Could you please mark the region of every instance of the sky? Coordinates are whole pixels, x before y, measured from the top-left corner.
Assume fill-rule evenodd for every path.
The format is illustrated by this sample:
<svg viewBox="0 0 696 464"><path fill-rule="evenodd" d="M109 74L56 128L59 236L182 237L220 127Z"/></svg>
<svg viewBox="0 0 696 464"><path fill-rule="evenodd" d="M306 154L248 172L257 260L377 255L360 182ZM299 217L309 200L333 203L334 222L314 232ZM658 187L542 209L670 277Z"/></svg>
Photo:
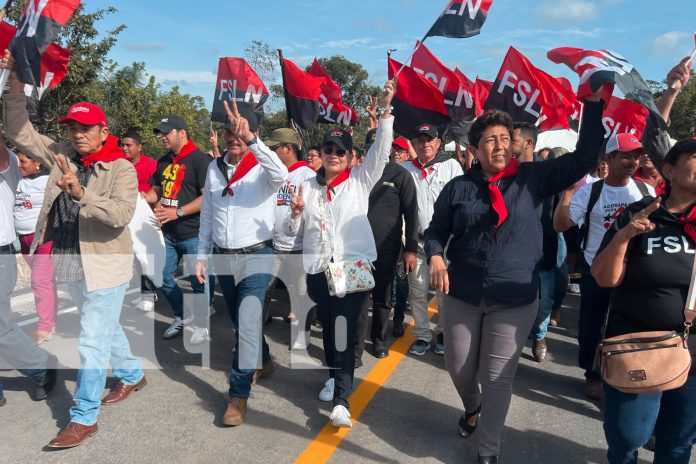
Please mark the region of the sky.
<svg viewBox="0 0 696 464"><path fill-rule="evenodd" d="M178 84L183 92L204 97L210 108L213 97L218 56L244 57L244 47L254 39L283 50L284 56L300 66L308 65L314 57L341 55L364 66L376 86L386 81L386 51L396 49L392 56L399 61L407 60L417 39L426 32L447 4L447 0L312 0L276 1L144 0L85 0L87 11L112 5L119 10L96 25L104 31L121 24L128 25L108 56L123 66L141 60L165 89ZM530 59L534 65L556 76L566 76L576 86L579 78L564 66L552 63L546 57L546 51L563 46L615 51L627 58L646 79L662 80L672 66L694 49L694 32L696 28L696 5L693 0L495 0L480 35L464 39L433 37L427 39L425 45L449 67L458 66L472 81L476 76L493 81L508 48L512 45ZM264 76L265 84L279 83L277 75Z"/></svg>

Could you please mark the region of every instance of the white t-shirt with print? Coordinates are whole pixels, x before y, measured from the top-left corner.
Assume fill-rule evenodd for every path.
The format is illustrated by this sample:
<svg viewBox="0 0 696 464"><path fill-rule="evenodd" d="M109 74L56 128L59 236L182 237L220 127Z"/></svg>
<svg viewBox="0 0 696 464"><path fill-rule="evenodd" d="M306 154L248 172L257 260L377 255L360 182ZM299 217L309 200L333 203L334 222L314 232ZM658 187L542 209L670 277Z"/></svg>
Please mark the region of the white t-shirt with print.
<svg viewBox="0 0 696 464"><path fill-rule="evenodd" d="M627 185L623 187L614 187L604 184L600 195L590 214L590 227L587 242L584 253L586 260L591 266L605 233L613 223L617 216L629 205L641 199L643 195L632 178ZM586 184L575 193L570 206L570 218L578 227L583 225L593 184ZM654 188L646 184L649 194L655 196Z"/></svg>
<svg viewBox="0 0 696 464"><path fill-rule="evenodd" d="M18 159L16 155L10 151L9 154L9 166L7 170L0 173L0 246L4 246L12 244L16 240L16 235L14 225L14 212L15 198L17 187L21 178Z"/></svg>

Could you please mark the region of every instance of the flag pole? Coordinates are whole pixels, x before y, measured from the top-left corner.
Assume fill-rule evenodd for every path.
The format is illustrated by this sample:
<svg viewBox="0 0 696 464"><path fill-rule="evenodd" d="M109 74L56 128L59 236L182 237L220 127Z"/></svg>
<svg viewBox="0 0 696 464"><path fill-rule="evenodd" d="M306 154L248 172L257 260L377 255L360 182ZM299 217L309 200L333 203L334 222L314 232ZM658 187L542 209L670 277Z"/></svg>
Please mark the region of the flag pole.
<svg viewBox="0 0 696 464"><path fill-rule="evenodd" d="M10 74L10 70L4 68L0 74L0 96L4 95L4 90L7 84ZM6 15L14 0L7 0L5 4L0 11L0 22L4 21ZM4 53L4 49L2 52Z"/></svg>
<svg viewBox="0 0 696 464"><path fill-rule="evenodd" d="M411 61L416 52L425 40L427 36L422 39L417 38L417 42L416 46L412 52L411 53L407 60L402 63L402 66L395 75L394 78L395 80L406 66L407 66L406 63Z"/></svg>

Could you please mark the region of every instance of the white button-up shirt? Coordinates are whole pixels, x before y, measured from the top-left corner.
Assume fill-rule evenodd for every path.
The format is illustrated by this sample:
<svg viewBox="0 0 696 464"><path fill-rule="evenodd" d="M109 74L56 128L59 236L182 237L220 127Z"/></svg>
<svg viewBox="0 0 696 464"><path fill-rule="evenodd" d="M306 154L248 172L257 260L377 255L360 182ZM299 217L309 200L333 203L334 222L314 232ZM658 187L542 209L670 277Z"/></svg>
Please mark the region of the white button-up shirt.
<svg viewBox="0 0 696 464"><path fill-rule="evenodd" d="M334 262L351 262L359 259L376 260L377 256L376 248L367 214L370 193L375 183L379 180L388 161L393 137L393 117L380 119L375 141L369 150L362 165L353 168L348 179L334 188L331 202L327 198L327 187L319 185L315 177L302 183L304 209L300 217L294 221L289 212L283 227L287 235L303 235L303 261L305 272L313 274L325 271L327 258L333 258ZM326 242L325 246L326 256L322 255L322 224L320 206L320 194L325 206Z"/></svg>
<svg viewBox="0 0 696 464"><path fill-rule="evenodd" d="M432 171L428 173L427 177L423 178L421 169L417 167L410 161L399 164L410 172L416 185L417 193L419 228L419 235L422 235L429 225L434 211L434 204L445 185L452 179L463 174L463 170L459 162L453 159L437 163L432 166Z"/></svg>
<svg viewBox="0 0 696 464"><path fill-rule="evenodd" d="M274 224L275 194L288 178L288 170L275 153L258 140L248 148L259 162L247 174L232 185L233 194L222 195L227 186L227 181L220 169L220 165L224 166L230 180L238 167L229 163L229 154L210 163L205 181L200 219L198 259L206 259L213 244L225 249L237 249L272 240Z"/></svg>

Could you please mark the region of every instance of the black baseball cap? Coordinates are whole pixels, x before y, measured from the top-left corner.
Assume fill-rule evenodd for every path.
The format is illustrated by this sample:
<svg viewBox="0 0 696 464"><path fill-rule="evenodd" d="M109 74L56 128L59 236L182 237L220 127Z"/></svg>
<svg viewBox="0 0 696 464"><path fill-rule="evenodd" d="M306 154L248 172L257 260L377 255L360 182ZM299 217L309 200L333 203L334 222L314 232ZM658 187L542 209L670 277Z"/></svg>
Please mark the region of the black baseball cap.
<svg viewBox="0 0 696 464"><path fill-rule="evenodd" d="M351 151L353 147L352 137L350 133L342 129L337 128L329 130L325 135L322 145L326 145L327 143L332 142L336 144L340 148L349 151Z"/></svg>
<svg viewBox="0 0 696 464"><path fill-rule="evenodd" d="M438 131L437 127L431 124L427 123L422 123L414 128L414 139L420 136L425 135L432 139L434 138L438 138Z"/></svg>
<svg viewBox="0 0 696 464"><path fill-rule="evenodd" d="M366 134L365 139L364 150L368 150L371 145L375 142L376 138L376 131L378 130L373 128L369 130Z"/></svg>
<svg viewBox="0 0 696 464"><path fill-rule="evenodd" d="M174 115L170 115L161 119L159 125L154 128L153 131L156 134L166 134L175 129L180 130L186 130L188 134L190 132L189 128L187 124L181 117Z"/></svg>
<svg viewBox="0 0 696 464"><path fill-rule="evenodd" d="M676 162L681 155L685 154L689 154L696 153L696 139L688 138L679 141L669 150L664 159L664 162L672 164Z"/></svg>

